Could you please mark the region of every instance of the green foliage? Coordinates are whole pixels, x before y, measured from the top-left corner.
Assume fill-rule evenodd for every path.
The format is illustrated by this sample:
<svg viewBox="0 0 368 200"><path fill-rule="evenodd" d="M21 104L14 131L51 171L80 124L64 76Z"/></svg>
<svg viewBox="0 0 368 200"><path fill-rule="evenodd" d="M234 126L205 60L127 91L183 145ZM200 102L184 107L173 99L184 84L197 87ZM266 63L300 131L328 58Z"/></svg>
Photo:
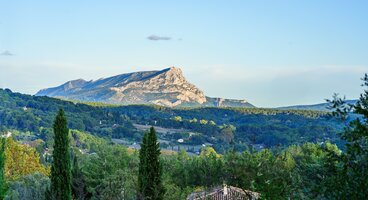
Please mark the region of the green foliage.
<svg viewBox="0 0 368 200"><path fill-rule="evenodd" d="M0 89L0 124L12 129L16 129L30 134L17 138L23 140L33 140L38 138L44 140L48 148L52 148L52 131L48 130L52 127L52 115L61 107L65 108L65 113L69 120L68 126L72 129L81 131L105 138L124 138L136 141L141 140L141 136L131 123L156 125L168 128L186 129L191 132L201 133L188 141L188 144L212 143L217 152L223 153L234 147L238 151L242 151L255 144L270 148L277 146L286 147L293 144L301 144L307 142L319 142L327 140L336 143L341 147L341 142L336 134L343 125L337 121L327 120L327 112L292 110L281 110L254 108L168 108L157 106L134 105L130 106L115 106L89 103L89 105L78 102L71 102L45 97L39 97L14 93L9 90ZM222 138L221 133L227 126L233 126L233 136ZM229 146L229 139L233 137L233 144Z"/></svg>
<svg viewBox="0 0 368 200"><path fill-rule="evenodd" d="M225 127L227 128L223 128L220 133L219 136L219 137L224 143L228 143L233 142L234 138L234 136L233 129L230 127Z"/></svg>
<svg viewBox="0 0 368 200"><path fill-rule="evenodd" d="M163 199L163 194L164 196L165 191L162 184L162 167L159 160L160 152L160 147L157 141L156 133L155 128L151 127L150 131L144 135L139 154L139 158L140 162L139 165L138 188L138 199L144 199L159 200Z"/></svg>
<svg viewBox="0 0 368 200"><path fill-rule="evenodd" d="M50 181L48 177L44 175L39 173L35 173L30 175L24 176L15 181L9 183L9 189L6 197L4 198L7 200L41 200L45 199L45 193L50 184Z"/></svg>
<svg viewBox="0 0 368 200"><path fill-rule="evenodd" d="M49 175L50 169L46 167L40 163L40 159L39 155L34 148L27 145L20 144L11 138L6 139L6 148L5 152L6 156L5 169L5 174L8 181L16 180L21 177L27 175L37 173L35 172L41 173L46 176Z"/></svg>
<svg viewBox="0 0 368 200"><path fill-rule="evenodd" d="M136 195L136 191L138 167L138 156L134 154L129 156L125 147L118 145L109 145L106 143L97 147L94 153L81 155L81 168L86 180L87 189L88 193L91 193L92 197L96 199L135 199Z"/></svg>
<svg viewBox="0 0 368 200"><path fill-rule="evenodd" d="M238 187L253 190L261 193L264 198L269 199L283 199L288 197L290 185L290 173L293 167L293 163L292 158L285 159L285 153L282 153L278 156L273 155L271 151L267 150L263 150L259 152L253 153L247 151L240 154L233 152L225 155L225 171L228 178L227 183Z"/></svg>
<svg viewBox="0 0 368 200"><path fill-rule="evenodd" d="M185 199L187 198L189 194L193 192L193 189L189 187L182 189L176 185L172 183L164 183L165 187L166 190L170 192L166 192L163 199L168 200L174 200Z"/></svg>
<svg viewBox="0 0 368 200"><path fill-rule="evenodd" d="M340 151L335 144L327 143L321 145L310 143L306 143L300 146L293 145L286 150L288 154L292 156L295 163L295 167L290 177L292 181L291 193L291 197L297 199L324 199L323 191L327 188L322 187L327 178L331 173L328 167L330 163L328 156L332 152L339 155Z"/></svg>
<svg viewBox="0 0 368 200"><path fill-rule="evenodd" d="M366 88L355 105L345 105L345 101L335 96L335 99L331 101L333 105L331 106L336 110L333 115L342 117L342 119L346 119L347 113L351 108L356 114L360 115L360 117L350 122L348 126L342 134L341 136L346 142L346 151L338 154L331 152L329 157L330 161L328 166L330 172L333 172L326 181L326 189L325 194L327 198L336 199L365 199L368 195L368 116L368 74L365 74L363 86Z"/></svg>
<svg viewBox="0 0 368 200"><path fill-rule="evenodd" d="M173 119L173 120L181 122L179 121L182 121L182 118L179 116L175 116Z"/></svg>
<svg viewBox="0 0 368 200"><path fill-rule="evenodd" d="M295 145L285 150L273 153L269 150L264 150L257 152L251 152L247 151L240 153L232 151L220 156L214 153L213 149L204 150L202 156L189 156L184 152L168 157L164 157L163 161L164 165L165 188L170 188L174 191L173 196L169 195L164 195L173 198L174 196L180 199L181 195L188 194L187 191L192 191L196 188L210 188L221 185L224 183L245 189L260 192L265 199L318 199L322 197L321 192L326 188L321 188L321 184L326 180L324 176L330 174L327 167L329 151L339 152L337 146L327 143L322 145L310 143L307 143L300 146Z"/></svg>
<svg viewBox="0 0 368 200"><path fill-rule="evenodd" d="M84 200L88 196L87 192L87 188L84 175L81 170L79 166L77 156L74 156L73 162L73 166L71 174L72 174L72 193L73 199L78 200Z"/></svg>
<svg viewBox="0 0 368 200"><path fill-rule="evenodd" d="M207 123L208 125L208 121L203 119L201 119L200 122L200 124L206 125Z"/></svg>
<svg viewBox="0 0 368 200"><path fill-rule="evenodd" d="M130 130L134 132L135 130L129 120L116 113L107 111L104 107L87 105L82 103L72 102L46 97L33 96L15 93L8 89L0 89L0 124L5 127L19 130L24 132L29 131L37 135L46 142L48 136L45 132L41 132L46 128L52 128L54 112L57 112L59 108L63 108L68 119L68 125L70 128L91 133L104 137L111 137L112 133L112 125L117 124L122 125Z"/></svg>
<svg viewBox="0 0 368 200"><path fill-rule="evenodd" d="M201 149L201 151L200 156L203 157L214 157L218 158L221 156L211 147L205 147Z"/></svg>
<svg viewBox="0 0 368 200"><path fill-rule="evenodd" d="M133 105L131 106L111 107L106 109L112 112L117 112L124 116L128 116L133 123L154 125L167 128L186 129L192 132L201 133L200 138L197 137L188 141L189 144L202 144L207 142L214 144L216 151L223 153L230 149L229 141L232 140L234 148L238 151L243 151L253 145L258 144L268 148L279 146L286 147L293 144L301 144L307 142L322 142L328 140L342 146L342 142L336 133L343 128L343 123L336 120L330 120L328 113L326 112L295 110L282 110L251 108L198 108L188 109L167 108L156 106ZM177 120L174 116L180 116L180 120ZM231 128L232 134L230 132L229 127Z"/></svg>
<svg viewBox="0 0 368 200"><path fill-rule="evenodd" d="M7 185L5 177L5 168L6 156L5 154L6 142L5 138L0 138L0 199L4 199L6 192L7 189Z"/></svg>
<svg viewBox="0 0 368 200"><path fill-rule="evenodd" d="M109 176L101 185L103 188L100 195L99 194L100 199L104 199L108 200L113 199L131 199L131 200L135 199L136 195L135 187L134 182L129 179L133 178L131 172L128 170L118 170L113 176Z"/></svg>
<svg viewBox="0 0 368 200"><path fill-rule="evenodd" d="M70 130L71 135L70 140L71 138L70 144L77 148L79 150L85 150L89 152L94 152L98 150L102 145L106 145L108 142L108 141L102 138L100 138L84 132L76 130Z"/></svg>
<svg viewBox="0 0 368 200"><path fill-rule="evenodd" d="M54 140L53 157L53 161L51 169L51 181L50 194L52 195L52 199L59 200L69 200L72 198L71 181L71 166L70 153L69 134L69 130L67 126L67 122L66 118L62 109L60 109L56 117L53 128L54 128Z"/></svg>

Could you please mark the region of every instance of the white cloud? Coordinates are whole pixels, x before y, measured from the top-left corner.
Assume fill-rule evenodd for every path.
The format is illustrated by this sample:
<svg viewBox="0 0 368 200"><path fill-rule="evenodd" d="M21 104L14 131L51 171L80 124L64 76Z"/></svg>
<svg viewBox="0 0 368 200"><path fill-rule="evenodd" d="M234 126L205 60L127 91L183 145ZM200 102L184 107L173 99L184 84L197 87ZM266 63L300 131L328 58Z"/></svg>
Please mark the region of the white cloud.
<svg viewBox="0 0 368 200"><path fill-rule="evenodd" d="M148 36L147 39L150 40L154 41L165 40L170 40L173 38L165 36L151 35L152 36Z"/></svg>

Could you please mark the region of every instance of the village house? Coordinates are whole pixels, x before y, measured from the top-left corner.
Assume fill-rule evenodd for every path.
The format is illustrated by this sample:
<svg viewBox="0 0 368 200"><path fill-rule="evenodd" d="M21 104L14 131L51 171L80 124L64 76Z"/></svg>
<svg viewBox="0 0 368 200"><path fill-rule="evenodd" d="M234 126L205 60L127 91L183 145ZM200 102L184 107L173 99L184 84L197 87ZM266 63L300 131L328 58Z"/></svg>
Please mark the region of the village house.
<svg viewBox="0 0 368 200"><path fill-rule="evenodd" d="M193 193L188 196L187 200L257 200L260 198L260 194L256 192L254 192L231 186L224 185L223 187L216 187L210 190L206 191L202 191Z"/></svg>

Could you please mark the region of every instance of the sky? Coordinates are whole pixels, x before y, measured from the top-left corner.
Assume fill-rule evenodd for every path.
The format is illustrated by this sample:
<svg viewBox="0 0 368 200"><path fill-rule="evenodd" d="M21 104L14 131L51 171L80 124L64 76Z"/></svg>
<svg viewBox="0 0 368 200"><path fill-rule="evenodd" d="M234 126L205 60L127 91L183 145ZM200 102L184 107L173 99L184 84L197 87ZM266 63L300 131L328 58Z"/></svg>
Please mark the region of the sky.
<svg viewBox="0 0 368 200"><path fill-rule="evenodd" d="M241 99L245 99L259 107L274 107L290 105L322 103L336 92L350 99L357 98L362 91L360 78L368 71L368 1L310 0L280 0L276 1L256 0L186 0L178 1L160 0L150 1L68 0L58 1L0 0L0 87L27 94L34 94L41 89L59 85L69 80L81 78L89 80L135 71L164 69L173 66L181 68L187 80L203 90L207 96Z"/></svg>

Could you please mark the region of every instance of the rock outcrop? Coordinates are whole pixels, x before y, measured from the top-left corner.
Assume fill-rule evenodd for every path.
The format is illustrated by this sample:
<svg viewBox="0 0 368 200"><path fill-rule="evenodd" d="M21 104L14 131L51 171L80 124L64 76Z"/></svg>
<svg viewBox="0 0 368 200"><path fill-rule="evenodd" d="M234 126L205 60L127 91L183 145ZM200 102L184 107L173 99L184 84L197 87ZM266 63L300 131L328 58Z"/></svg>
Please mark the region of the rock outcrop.
<svg viewBox="0 0 368 200"><path fill-rule="evenodd" d="M160 71L147 71L124 74L119 75L94 81L86 81L81 79L69 81L62 85L57 87L40 90L36 95L39 96L47 96L65 99L92 102L100 102L123 105L136 104L153 104L172 107L179 106L223 106L217 102L215 98L206 97L204 93L194 85L188 82L183 75L181 69L175 67L171 67ZM243 103L239 106L253 106L245 101L238 101ZM229 100L223 100L223 102L229 102Z"/></svg>

